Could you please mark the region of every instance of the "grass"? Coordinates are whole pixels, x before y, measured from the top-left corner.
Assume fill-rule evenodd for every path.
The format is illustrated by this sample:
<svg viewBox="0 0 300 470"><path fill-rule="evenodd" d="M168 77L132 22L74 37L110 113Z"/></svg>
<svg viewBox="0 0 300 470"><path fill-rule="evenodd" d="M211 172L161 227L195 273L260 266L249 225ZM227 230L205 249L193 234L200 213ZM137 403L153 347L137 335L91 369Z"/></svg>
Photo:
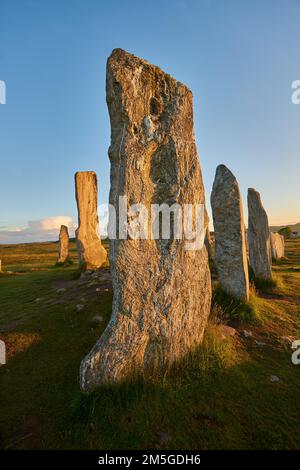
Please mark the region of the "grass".
<svg viewBox="0 0 300 470"><path fill-rule="evenodd" d="M0 338L6 342L8 354L7 364L0 368L0 447L10 449L140 449L144 448L169 449L298 449L300 442L298 391L300 384L299 367L291 363L291 352L283 336L300 337L300 240L287 241L286 259L273 268L276 287L270 292L251 293L256 315L252 323L236 325L236 335L224 338L221 325L232 320L223 301L214 302L211 318L204 337L203 345L164 374L129 381L120 385L102 387L90 396L83 395L79 389L79 364L104 329L111 315L112 290L109 282L105 280L98 285L79 285L75 244L71 243L73 266L55 267L57 256L57 244L51 243L9 246L0 246L0 256L4 268L18 274L0 276ZM101 315L103 321L97 326L91 326L94 315ZM270 381L270 375L277 375L281 380L275 384ZM84 310L78 314L75 306L79 303L84 303ZM245 337L243 329L251 330L252 336Z"/></svg>
<svg viewBox="0 0 300 470"><path fill-rule="evenodd" d="M256 292L254 286L251 286L250 295L249 301L243 300L239 300L229 294L223 290L220 286L216 285L213 291L212 302L212 307L213 309L217 308L217 310L222 312L222 319L229 322L238 323L250 323L259 319L259 311Z"/></svg>
<svg viewBox="0 0 300 470"><path fill-rule="evenodd" d="M267 279L256 277L250 265L249 268L249 273L250 283L253 285L255 289L261 293L271 293L275 290L278 285L279 280L277 279L279 278L274 277L274 273L272 273L272 279ZM273 267L274 265L275 264L280 265L284 264L284 262L288 261L287 258L283 258L280 260L276 261L276 264L273 259L272 262Z"/></svg>
<svg viewBox="0 0 300 470"><path fill-rule="evenodd" d="M65 260L67 261L61 262L56 262L55 267L66 267L74 264L73 260L69 258L70 259Z"/></svg>
<svg viewBox="0 0 300 470"><path fill-rule="evenodd" d="M268 279L260 278L255 277L254 280L253 284L255 285L255 288L261 292L263 292L267 293L272 292L276 289L277 285L277 281L275 280L273 276L272 279Z"/></svg>

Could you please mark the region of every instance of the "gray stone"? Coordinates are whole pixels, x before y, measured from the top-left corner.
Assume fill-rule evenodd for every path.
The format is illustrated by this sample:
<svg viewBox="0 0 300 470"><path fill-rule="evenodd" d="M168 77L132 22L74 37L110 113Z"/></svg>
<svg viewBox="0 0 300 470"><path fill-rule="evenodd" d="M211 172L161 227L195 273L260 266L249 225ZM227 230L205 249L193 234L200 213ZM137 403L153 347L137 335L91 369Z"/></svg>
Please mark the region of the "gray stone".
<svg viewBox="0 0 300 470"><path fill-rule="evenodd" d="M224 324L220 325L220 330L222 335L222 339L226 339L226 338L235 336L236 332L236 329L227 325L222 325Z"/></svg>
<svg viewBox="0 0 300 470"><path fill-rule="evenodd" d="M100 268L106 260L107 256L106 249L102 246L98 231L98 201L97 178L96 173L91 171L85 172L77 172L75 176L76 198L78 210L78 227L76 231L76 237L79 261L79 265L82 270L94 270Z"/></svg>
<svg viewBox="0 0 300 470"><path fill-rule="evenodd" d="M249 281L247 255L245 235L242 199L237 181L235 177L225 165L219 165L217 168L211 196L211 202L214 226L215 246L215 263L220 287L229 294L238 299L248 300L249 296Z"/></svg>
<svg viewBox="0 0 300 470"><path fill-rule="evenodd" d="M213 256L212 255L212 246L213 244L210 232L209 225L209 217L206 209L205 212L205 223L207 227L204 241L206 249L207 249L208 257L211 260Z"/></svg>
<svg viewBox="0 0 300 470"><path fill-rule="evenodd" d="M168 443L166 442L169 442L171 438L171 436L167 433L163 431L161 431L158 433L160 445L164 445Z"/></svg>
<svg viewBox="0 0 300 470"><path fill-rule="evenodd" d="M93 317L90 322L91 326L97 326L103 322L103 317L102 317L98 315L97 315Z"/></svg>
<svg viewBox="0 0 300 470"><path fill-rule="evenodd" d="M57 263L65 263L69 258L69 238L68 227L64 225L61 225L59 236L59 241L58 248L59 254Z"/></svg>
<svg viewBox="0 0 300 470"><path fill-rule="evenodd" d="M60 294L65 293L67 289L65 288L60 288L56 290L56 293Z"/></svg>
<svg viewBox="0 0 300 470"><path fill-rule="evenodd" d="M83 310L85 306L82 304L77 304L75 308L76 308L76 310L78 313L82 311Z"/></svg>
<svg viewBox="0 0 300 470"><path fill-rule="evenodd" d="M270 235L271 249L271 253L272 259L277 260L278 260L284 257L285 253L285 241L283 236L278 233L275 233L271 232Z"/></svg>
<svg viewBox="0 0 300 470"><path fill-rule="evenodd" d="M256 278L265 279L267 280L272 278L271 259L270 232L267 214L263 207L259 193L254 188L249 188L248 191L248 243L250 264Z"/></svg>
<svg viewBox="0 0 300 470"><path fill-rule="evenodd" d="M119 382L136 373L144 373L153 369L161 371L200 345L210 311L211 295L211 284L207 252L204 246L198 250L186 250L185 240L171 239L110 239L110 263L114 293L111 319L104 333L88 355L83 359L80 370L81 388L87 392L103 383ZM110 202L117 210L117 226L119 221L118 202L120 196L126 195L130 204L141 203L150 211L151 204L205 204L204 187L194 138L192 94L188 88L154 66L120 49L115 49L107 61L107 100L112 128L109 155L111 163L111 179Z"/></svg>
<svg viewBox="0 0 300 470"><path fill-rule="evenodd" d="M279 377L275 375L271 375L270 380L272 381L270 382L276 383L274 382L279 382L280 381Z"/></svg>
<svg viewBox="0 0 300 470"><path fill-rule="evenodd" d="M266 343L261 341L255 340L255 343L257 346L262 348L262 347L266 346Z"/></svg>
<svg viewBox="0 0 300 470"><path fill-rule="evenodd" d="M253 335L251 331L243 330L243 335L244 333L245 338L249 338L253 336Z"/></svg>

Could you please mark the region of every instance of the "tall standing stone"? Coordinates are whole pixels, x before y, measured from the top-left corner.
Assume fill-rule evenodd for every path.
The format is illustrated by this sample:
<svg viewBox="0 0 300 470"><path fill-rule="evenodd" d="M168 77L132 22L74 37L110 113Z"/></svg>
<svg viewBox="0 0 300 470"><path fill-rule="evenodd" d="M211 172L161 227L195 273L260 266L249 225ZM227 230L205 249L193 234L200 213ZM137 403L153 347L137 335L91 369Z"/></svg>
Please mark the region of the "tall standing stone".
<svg viewBox="0 0 300 470"><path fill-rule="evenodd" d="M272 278L271 261L270 233L267 213L264 208L261 201L260 195L254 188L249 188L248 191L248 244L250 264L253 270L255 277L268 280Z"/></svg>
<svg viewBox="0 0 300 470"><path fill-rule="evenodd" d="M211 261L212 257L212 246L213 244L210 232L209 225L209 217L206 209L205 214L205 223L207 227L206 230L205 239L204 241L206 249L207 249L208 257Z"/></svg>
<svg viewBox="0 0 300 470"><path fill-rule="evenodd" d="M278 260L284 257L285 253L285 244L284 237L280 234L271 232L270 235L271 249L271 253L272 259L277 260Z"/></svg>
<svg viewBox="0 0 300 470"><path fill-rule="evenodd" d="M69 258L69 238L68 227L64 225L61 225L59 236L59 243L58 248L59 254L57 263L65 263Z"/></svg>
<svg viewBox="0 0 300 470"><path fill-rule="evenodd" d="M88 171L86 172L77 172L75 175L76 198L78 210L78 227L76 231L76 237L80 269L84 270L97 270L106 261L107 255L105 248L102 246L100 238L98 234L98 200L97 177L95 172Z"/></svg>
<svg viewBox="0 0 300 470"><path fill-rule="evenodd" d="M215 241L215 261L220 287L229 294L238 299L248 300L249 296L249 282L244 217L243 212L242 199L237 180L228 168L224 165L219 165L217 168L211 196L211 202L213 217Z"/></svg>
<svg viewBox="0 0 300 470"><path fill-rule="evenodd" d="M6 364L6 346L4 341L0 340L0 366Z"/></svg>
<svg viewBox="0 0 300 470"><path fill-rule="evenodd" d="M118 382L137 373L142 373L153 369L162 370L200 345L210 310L211 296L211 284L207 252L204 246L199 250L187 251L185 240L169 239L119 239L110 240L110 261L114 294L111 320L102 336L81 364L81 387L88 392L99 384ZM111 123L111 145L109 151L111 174L110 202L117 210L117 224L119 220L118 201L120 196L127 196L129 204L142 203L150 211L151 204L190 204L205 203L204 189L194 136L192 94L188 88L155 66L120 49L116 49L108 59L107 68L107 100Z"/></svg>

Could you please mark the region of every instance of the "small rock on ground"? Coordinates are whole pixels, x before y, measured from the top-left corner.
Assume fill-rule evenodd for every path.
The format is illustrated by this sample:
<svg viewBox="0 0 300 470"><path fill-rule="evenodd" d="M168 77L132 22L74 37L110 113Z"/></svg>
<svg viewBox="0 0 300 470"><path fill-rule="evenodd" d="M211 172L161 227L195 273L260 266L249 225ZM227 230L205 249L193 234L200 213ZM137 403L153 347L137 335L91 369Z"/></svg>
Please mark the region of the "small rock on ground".
<svg viewBox="0 0 300 470"><path fill-rule="evenodd" d="M279 382L279 380L280 380L278 376L274 375L270 375L272 376L270 378L271 382L275 383L273 382Z"/></svg>
<svg viewBox="0 0 300 470"><path fill-rule="evenodd" d="M97 315L95 316L91 319L90 323L92 326L96 326L100 324L101 322L102 324L103 318L103 317Z"/></svg>
<svg viewBox="0 0 300 470"><path fill-rule="evenodd" d="M60 294L66 292L66 288L60 288L56 290L56 293Z"/></svg>
<svg viewBox="0 0 300 470"><path fill-rule="evenodd" d="M77 304L76 307L76 311L79 312L80 312L84 309L84 305L82 304Z"/></svg>
<svg viewBox="0 0 300 470"><path fill-rule="evenodd" d="M159 435L160 443L162 445L167 443L170 439L170 436L165 432L161 431L157 434Z"/></svg>
<svg viewBox="0 0 300 470"><path fill-rule="evenodd" d="M222 333L222 339L224 339L228 337L233 337L236 333L236 329L233 328L227 325L220 325L221 335Z"/></svg>
<svg viewBox="0 0 300 470"><path fill-rule="evenodd" d="M261 341L256 340L255 342L257 346L262 347L266 346L266 343L265 343Z"/></svg>
<svg viewBox="0 0 300 470"><path fill-rule="evenodd" d="M243 331L244 337L248 338L251 337L252 337L252 332L250 331L245 330Z"/></svg>

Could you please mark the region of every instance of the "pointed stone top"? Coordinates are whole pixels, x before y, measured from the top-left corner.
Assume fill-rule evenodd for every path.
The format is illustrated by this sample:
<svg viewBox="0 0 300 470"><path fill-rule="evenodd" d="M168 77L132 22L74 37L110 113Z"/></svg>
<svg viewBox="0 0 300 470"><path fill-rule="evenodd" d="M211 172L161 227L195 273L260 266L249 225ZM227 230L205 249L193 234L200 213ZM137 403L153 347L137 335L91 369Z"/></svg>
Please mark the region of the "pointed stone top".
<svg viewBox="0 0 300 470"><path fill-rule="evenodd" d="M115 48L112 52L108 59L107 64L116 63L120 64L123 67L132 68L134 69L141 66L150 67L159 75L162 74L176 84L185 87L188 92L192 94L191 90L185 85L177 80L171 75L166 73L159 67L139 57L120 48Z"/></svg>
<svg viewBox="0 0 300 470"><path fill-rule="evenodd" d="M236 179L232 172L223 164L221 164L217 166L216 171L216 177L230 177L235 180Z"/></svg>
<svg viewBox="0 0 300 470"><path fill-rule="evenodd" d="M259 192L256 189L252 188L248 188L248 200L253 200L255 199L258 204L263 208L263 205L261 200L261 196Z"/></svg>
<svg viewBox="0 0 300 470"><path fill-rule="evenodd" d="M254 188L248 188L248 193L250 194L254 194L258 196L259 197L260 197L260 193Z"/></svg>
<svg viewBox="0 0 300 470"><path fill-rule="evenodd" d="M238 186L237 180L236 179L232 172L223 164L221 164L216 168L216 172L214 181L213 186L213 191L220 187L221 186L229 191L232 186Z"/></svg>

